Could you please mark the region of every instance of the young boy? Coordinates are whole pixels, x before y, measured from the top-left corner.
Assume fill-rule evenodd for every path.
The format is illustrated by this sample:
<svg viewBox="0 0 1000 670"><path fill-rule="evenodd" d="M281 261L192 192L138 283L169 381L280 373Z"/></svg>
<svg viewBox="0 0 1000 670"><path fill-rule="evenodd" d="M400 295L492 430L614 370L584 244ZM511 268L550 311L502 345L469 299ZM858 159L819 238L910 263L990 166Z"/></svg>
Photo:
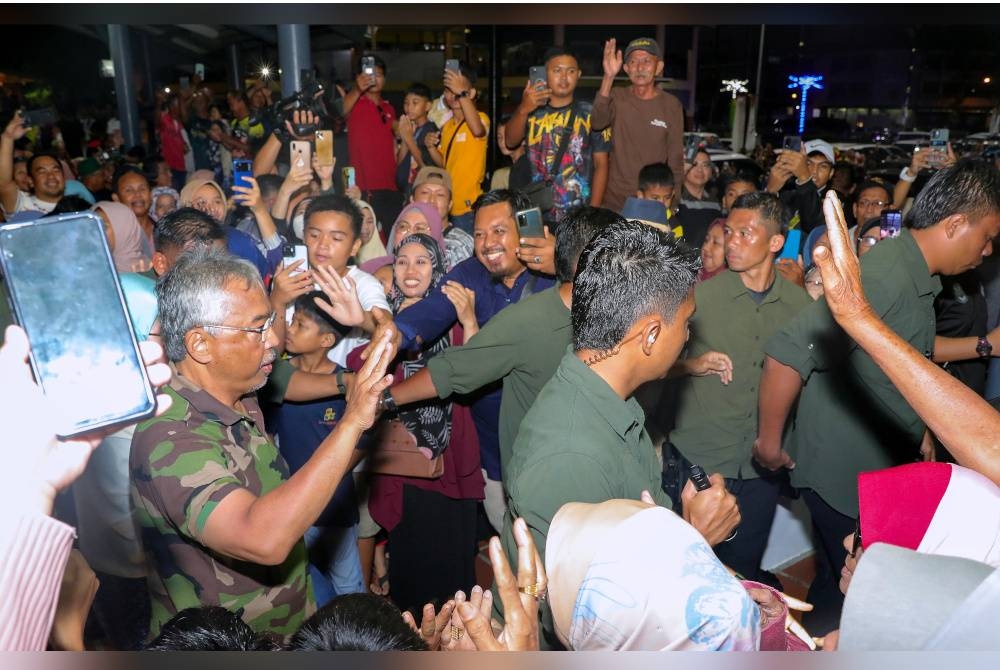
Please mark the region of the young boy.
<svg viewBox="0 0 1000 670"><path fill-rule="evenodd" d="M356 538L356 529L359 518L353 475L348 474L341 481L326 508L305 535L318 607L339 594L365 592ZM346 403L342 394L322 401L304 402L286 402L268 407L266 422L274 433L277 445L292 474L304 465L334 428L345 410ZM294 355L290 362L296 369L311 373L343 375L343 368L328 359L328 353L349 330L334 320L316 305L315 299L328 300L323 293L316 291L299 296L294 302L292 322L287 327L284 344L285 351Z"/></svg>
<svg viewBox="0 0 1000 670"><path fill-rule="evenodd" d="M422 167L434 164L425 143L425 139L428 133L437 131L437 126L427 118L433 104L431 91L425 84L415 83L407 90L404 100L404 114L400 119L398 125L398 133L401 141L397 149L396 158L397 165L396 178L397 187L404 193L404 200L409 197L415 176Z"/></svg>
<svg viewBox="0 0 1000 670"><path fill-rule="evenodd" d="M647 200L654 200L663 204L666 209L668 219L672 217L675 212L671 205L674 196L675 186L673 172L666 163L656 163L644 166L638 174L638 188L636 192L636 197Z"/></svg>
<svg viewBox="0 0 1000 670"><path fill-rule="evenodd" d="M349 278L356 288L357 298L363 311L359 323L351 323L352 329L332 347L328 355L330 360L345 367L347 356L352 350L368 342L368 335L374 331L375 323L372 311L375 307L391 313L381 282L374 277L349 263L361 247L361 228L364 215L349 197L335 194L319 196L311 201L305 212L303 236L307 252L307 268L293 262L275 274L271 295L271 306L277 313L286 312L286 322L292 318L291 303L303 294L320 288L317 283L324 278L316 270L321 266L342 278ZM336 307L346 313L353 299L349 294L337 302ZM284 338L285 324L276 322L275 335L280 339ZM344 292L344 287L338 287L339 292Z"/></svg>

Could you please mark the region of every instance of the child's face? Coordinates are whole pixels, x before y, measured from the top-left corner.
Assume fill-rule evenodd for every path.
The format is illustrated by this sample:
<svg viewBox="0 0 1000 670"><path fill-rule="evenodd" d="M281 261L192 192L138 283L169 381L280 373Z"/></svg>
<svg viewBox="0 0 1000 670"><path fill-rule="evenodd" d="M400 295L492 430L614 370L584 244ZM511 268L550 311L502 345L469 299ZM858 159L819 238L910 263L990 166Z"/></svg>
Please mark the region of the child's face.
<svg viewBox="0 0 1000 670"><path fill-rule="evenodd" d="M405 96L403 106L405 115L413 121L426 117L431 108L431 101L421 96L410 93Z"/></svg>
<svg viewBox="0 0 1000 670"><path fill-rule="evenodd" d="M355 236L349 215L336 211L320 211L312 214L305 222L304 241L307 248L308 263L312 267L319 265L328 266L341 275L345 274L349 259L358 252L362 243L361 239Z"/></svg>
<svg viewBox="0 0 1000 670"><path fill-rule="evenodd" d="M331 333L321 331L319 326L312 317L301 311L295 310L292 320L286 329L285 340L285 350L294 354L309 354L332 347L335 343L335 336Z"/></svg>
<svg viewBox="0 0 1000 670"><path fill-rule="evenodd" d="M430 286L433 273L433 259L427 249L419 243L412 242L402 247L396 257L394 268L394 278L396 284L406 298L420 298L426 293Z"/></svg>
<svg viewBox="0 0 1000 670"><path fill-rule="evenodd" d="M638 198L649 200L654 200L662 203L665 207L669 207L671 201L674 195L674 186L658 185L650 185L645 188L638 191Z"/></svg>
<svg viewBox="0 0 1000 670"><path fill-rule="evenodd" d="M155 212L157 220L158 220L176 210L176 200L171 194L162 194L157 197L155 205Z"/></svg>

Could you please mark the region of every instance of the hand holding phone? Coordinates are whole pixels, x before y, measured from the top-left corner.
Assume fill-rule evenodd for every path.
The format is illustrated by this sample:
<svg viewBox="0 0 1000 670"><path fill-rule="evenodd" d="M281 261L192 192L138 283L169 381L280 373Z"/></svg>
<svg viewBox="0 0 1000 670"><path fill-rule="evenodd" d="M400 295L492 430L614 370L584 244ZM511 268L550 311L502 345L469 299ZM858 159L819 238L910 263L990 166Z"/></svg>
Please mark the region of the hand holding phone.
<svg viewBox="0 0 1000 670"><path fill-rule="evenodd" d="M252 183L248 180L253 177L252 168L252 161L245 159L233 159L233 185L246 188L252 188Z"/></svg>
<svg viewBox="0 0 1000 670"><path fill-rule="evenodd" d="M312 161L311 154L312 150L311 143L307 141L292 141L290 144L290 165L293 170L311 169Z"/></svg>
<svg viewBox="0 0 1000 670"><path fill-rule="evenodd" d="M802 137L797 135L793 135L791 136L784 136L782 144L782 149L788 151L801 152L802 148Z"/></svg>
<svg viewBox="0 0 1000 670"><path fill-rule="evenodd" d="M315 130L316 158L316 165L322 167L334 167L333 142L332 132L328 130Z"/></svg>
<svg viewBox="0 0 1000 670"><path fill-rule="evenodd" d="M526 210L518 211L515 216L518 226L519 237L524 238L545 238L544 226L544 222L541 211L537 206Z"/></svg>

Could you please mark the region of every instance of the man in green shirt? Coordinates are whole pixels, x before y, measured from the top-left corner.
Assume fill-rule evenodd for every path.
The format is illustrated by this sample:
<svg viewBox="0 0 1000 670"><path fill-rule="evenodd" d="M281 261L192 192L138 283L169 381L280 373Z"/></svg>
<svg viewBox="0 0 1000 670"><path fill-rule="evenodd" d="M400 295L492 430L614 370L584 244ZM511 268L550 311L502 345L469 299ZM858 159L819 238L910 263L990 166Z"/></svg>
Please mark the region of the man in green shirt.
<svg viewBox="0 0 1000 670"><path fill-rule="evenodd" d="M646 489L659 504L670 507L670 499L660 490L661 470L651 438L644 428L644 413L632 395L641 384L665 377L686 343L688 321L695 308L692 288L699 267L698 254L677 242L673 236L635 221L612 224L597 234L582 254L574 283L572 308L573 342L522 422L506 476L510 504L502 538L510 559L518 555L510 526L516 517L524 517L542 556L549 524L560 507L569 502L598 502L621 498L636 498ZM696 493L691 484L684 491L684 517L714 545L726 538L740 520L735 498L726 491L721 475L711 475L712 488Z"/></svg>
<svg viewBox="0 0 1000 670"><path fill-rule="evenodd" d="M846 554L842 540L854 530L858 513L857 474L888 467L915 459L926 427L878 365L836 326L824 299L806 308L772 337L765 347L766 357L760 387L760 418L755 458L768 469L792 468L792 484L800 489L810 512L819 544L819 567L807 600L814 605L809 631L821 635L836 627L843 598L837 585ZM990 165L964 160L935 174L918 196L905 228L896 240L884 240L862 258L862 283L872 307L891 329L929 358L935 354L934 296L942 289L937 274L955 275L978 266L984 256L992 253L992 241L1000 232L1000 173ZM985 337L961 339L951 343L968 347L971 355L989 356L992 345ZM797 398L798 410L783 447L782 438L786 420Z"/></svg>
<svg viewBox="0 0 1000 670"><path fill-rule="evenodd" d="M390 392L397 406L438 397L444 399L455 393L466 394L502 379L503 387L499 423L499 437L502 474L506 472L519 426L541 389L552 376L572 338L570 311L574 275L580 253L598 230L623 219L618 214L605 209L581 207L565 217L557 235L555 254L558 285L525 299L502 310L463 346L449 348L432 358L425 369L391 388Z"/></svg>
<svg viewBox="0 0 1000 670"><path fill-rule="evenodd" d="M777 274L774 261L784 244L788 215L777 195L756 191L736 199L725 224L727 270L694 288L698 310L692 322L688 357L694 359L714 351L723 352L731 360L732 378L727 385L708 377L687 377L679 381L677 419L669 440L686 461L679 470L685 473L690 462L724 475L728 489L736 496L742 516L736 536L716 547L716 553L724 563L746 577L781 589L775 578L760 569L779 496L781 480L752 461L752 447L757 434L757 418L759 374L764 358L764 342L812 301L803 289Z"/></svg>

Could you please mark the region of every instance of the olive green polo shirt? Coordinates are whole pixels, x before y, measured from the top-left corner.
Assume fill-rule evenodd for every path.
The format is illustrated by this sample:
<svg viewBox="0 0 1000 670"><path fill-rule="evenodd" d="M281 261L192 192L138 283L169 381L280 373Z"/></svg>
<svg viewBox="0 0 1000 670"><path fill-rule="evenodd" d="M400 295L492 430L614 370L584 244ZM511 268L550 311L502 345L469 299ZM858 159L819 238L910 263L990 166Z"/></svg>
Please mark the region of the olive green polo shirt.
<svg viewBox="0 0 1000 670"><path fill-rule="evenodd" d="M696 312L691 322L687 358L695 358L709 351L726 353L733 362L733 380L724 386L717 375L678 379L678 412L670 440L688 460L705 468L708 473L719 472L725 477L749 479L760 477L752 462L752 447L757 436L759 389L765 344L774 332L793 318L812 301L804 290L776 273L771 289L758 306L741 279L741 273L726 271L695 287Z"/></svg>
<svg viewBox="0 0 1000 670"><path fill-rule="evenodd" d="M837 326L824 299L808 307L772 337L765 349L767 354L798 371L805 383L800 395L797 414L786 437L785 447L797 464L791 475L793 486L813 489L829 504L845 516L858 517L857 475L861 472L886 468L916 459L925 425L891 382L866 353ZM896 333L925 355L933 354L935 331L934 296L941 291L941 280L931 275L922 253L907 229L897 238L883 241L861 259L863 289L876 313Z"/></svg>
<svg viewBox="0 0 1000 670"><path fill-rule="evenodd" d="M638 499L643 490L648 490L660 505L671 507L670 500L661 490L661 466L652 441L644 426L644 412L633 397L624 402L606 382L567 349L556 372L542 390L520 426L505 479L509 497L502 538L507 555L516 562L517 550L510 526L514 518L523 517L532 533L540 554L544 557L545 541L551 520L559 509L568 502L598 503L613 499Z"/></svg>
<svg viewBox="0 0 1000 670"><path fill-rule="evenodd" d="M440 398L445 399L454 393L467 394L502 379L503 387L499 418L499 437L501 464L504 480L519 426L541 390L553 375L572 339L571 314L561 299L556 286L522 300L502 310L489 320L485 326L463 346L448 348L429 360L427 367Z"/></svg>

